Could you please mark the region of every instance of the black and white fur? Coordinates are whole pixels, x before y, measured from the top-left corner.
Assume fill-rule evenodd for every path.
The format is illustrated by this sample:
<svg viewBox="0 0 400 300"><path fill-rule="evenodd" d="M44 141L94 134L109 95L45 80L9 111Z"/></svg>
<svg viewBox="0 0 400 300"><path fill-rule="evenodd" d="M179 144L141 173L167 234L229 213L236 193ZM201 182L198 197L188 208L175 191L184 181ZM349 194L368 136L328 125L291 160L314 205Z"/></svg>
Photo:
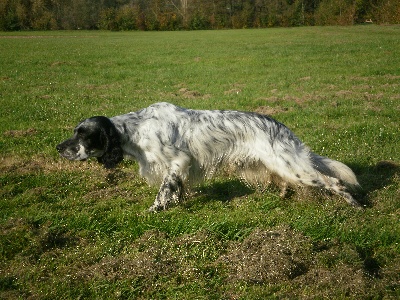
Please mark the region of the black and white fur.
<svg viewBox="0 0 400 300"><path fill-rule="evenodd" d="M360 206L348 192L359 186L356 177L350 168L340 162L313 153L284 125L267 116L249 112L209 110L195 110L182 108L168 103L157 103L138 111L109 118L102 116L94 117L84 120L75 128L73 137L56 146L62 156L71 160L84 160L90 157L95 157L107 168L113 168L125 157L136 159L139 163L140 173L152 185L160 185L159 193L149 211L163 210L183 198L185 187L211 177L221 168L227 168L238 175L247 182L254 185L267 185L273 181L283 187L283 196L287 186L310 186L327 189L341 196L351 205Z"/></svg>

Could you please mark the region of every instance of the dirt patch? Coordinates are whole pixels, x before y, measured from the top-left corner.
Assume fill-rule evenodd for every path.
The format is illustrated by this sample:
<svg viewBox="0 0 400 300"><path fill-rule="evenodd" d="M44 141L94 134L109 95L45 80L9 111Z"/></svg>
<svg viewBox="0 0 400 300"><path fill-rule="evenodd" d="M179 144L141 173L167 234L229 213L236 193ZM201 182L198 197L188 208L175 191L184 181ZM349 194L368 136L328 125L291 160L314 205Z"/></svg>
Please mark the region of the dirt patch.
<svg viewBox="0 0 400 300"><path fill-rule="evenodd" d="M211 234L204 231L200 231L191 235L184 235L174 238L170 238L166 234L156 230L150 230L128 247L129 251L124 254L117 257L105 257L97 263L87 268L82 269L77 275L82 278L91 278L95 277L110 280L133 278L142 282L149 286L156 284L159 278L165 275L173 278L178 282L191 280L201 274L202 261L205 261L205 257L213 258L212 253L217 248L216 254L221 247L221 243Z"/></svg>
<svg viewBox="0 0 400 300"><path fill-rule="evenodd" d="M390 96L390 99L393 100L399 100L400 98L400 94L398 94L396 95ZM400 105L396 106L398 107L394 107L394 109L400 110Z"/></svg>
<svg viewBox="0 0 400 300"><path fill-rule="evenodd" d="M366 90L370 90L374 87L372 85L366 84L359 84L361 85L356 85L352 86L352 90L362 91Z"/></svg>
<svg viewBox="0 0 400 300"><path fill-rule="evenodd" d="M94 190L87 193L81 198L86 201L90 201L92 200L96 202L98 202L101 200L106 200L114 198L119 198L128 199L125 201L131 203L135 201L137 201L138 197L133 191L118 187L119 186L114 186L110 187L106 187Z"/></svg>
<svg viewBox="0 0 400 300"><path fill-rule="evenodd" d="M246 86L245 84L238 83L234 83L232 86L232 88L228 90L224 91L224 95L233 95L237 94L236 95L242 92L243 88L247 87Z"/></svg>
<svg viewBox="0 0 400 300"><path fill-rule="evenodd" d="M232 89L229 90L225 91L224 90L224 95L231 95L238 94L243 90L236 88Z"/></svg>
<svg viewBox="0 0 400 300"><path fill-rule="evenodd" d="M341 90L336 92L335 91L335 96L342 98L348 96L352 96L354 93L352 91L346 90Z"/></svg>
<svg viewBox="0 0 400 300"><path fill-rule="evenodd" d="M90 90L110 90L118 86L114 84L105 84L101 85L91 84L79 84L80 87Z"/></svg>
<svg viewBox="0 0 400 300"><path fill-rule="evenodd" d="M400 79L400 75L385 75L384 77L388 79L395 80L396 80Z"/></svg>
<svg viewBox="0 0 400 300"><path fill-rule="evenodd" d="M319 101L323 100L323 96L316 94L305 94L300 97L296 96L289 95L285 95L283 98L284 101L293 102L299 105L300 106L302 106L309 102L315 101Z"/></svg>
<svg viewBox="0 0 400 300"><path fill-rule="evenodd" d="M287 295L293 294L294 298L300 297L299 291L306 294L301 294L302 298L310 298L314 299L344 297L352 296L358 298L367 297L377 285L386 284L380 276L384 273L378 268L371 272L369 261L374 258L367 258L351 246L334 241L325 241L315 242L301 234L294 231L287 227L279 227L271 231L256 229L242 242L236 242L231 244L224 255L220 257L217 261L228 269L228 280L233 283L247 282L246 284L268 285L273 284L282 284L291 288ZM307 296L307 290L313 293Z"/></svg>
<svg viewBox="0 0 400 300"><path fill-rule="evenodd" d="M33 158L29 159L28 158L24 159L20 157L10 156L0 157L0 171L3 173L16 173L23 174L34 173L46 169L53 169L54 165L42 157Z"/></svg>
<svg viewBox="0 0 400 300"><path fill-rule="evenodd" d="M260 114L267 115L272 115L280 113L282 113L290 111L289 108L283 107L279 107L261 106L257 108L256 107L255 112L256 112Z"/></svg>
<svg viewBox="0 0 400 300"><path fill-rule="evenodd" d="M229 272L229 279L232 281L243 281L260 284L265 283L276 283L293 279L303 274L307 273L311 265L309 258L311 253L310 244L304 236L295 233L287 228L282 228L274 231L268 231L256 230L241 243L235 243L228 249L227 254L221 257L220 261L228 266Z"/></svg>
<svg viewBox="0 0 400 300"><path fill-rule="evenodd" d="M178 93L185 98L192 99L200 97L202 97L202 94L199 92L194 90L190 90L186 88L182 88L178 90Z"/></svg>
<svg viewBox="0 0 400 300"><path fill-rule="evenodd" d="M370 289L374 288L372 282L373 278L364 264L363 259L360 255L357 250L346 244L341 244L336 241L329 241L319 243L314 245L312 256L313 263L308 272L294 280L295 283L304 288L310 286L314 290L311 298L315 299L326 298L332 298L332 294L337 297L349 296L362 299L370 294Z"/></svg>
<svg viewBox="0 0 400 300"><path fill-rule="evenodd" d="M365 93L364 94L364 99L368 101L370 101L381 100L384 96L384 94L382 93L375 94L371 94L367 92Z"/></svg>
<svg viewBox="0 0 400 300"><path fill-rule="evenodd" d="M179 84L174 87L178 88L179 89L175 92L170 93L162 94L163 97L174 97L183 98L191 100L204 99L208 99L212 96L209 94L203 94L195 90L192 90L188 88L186 88L184 84Z"/></svg>
<svg viewBox="0 0 400 300"><path fill-rule="evenodd" d="M4 132L3 134L8 137L14 137L18 138L19 137L32 136L37 134L39 132L34 128L27 128L29 129L19 130L9 130Z"/></svg>
<svg viewBox="0 0 400 300"><path fill-rule="evenodd" d="M273 96L269 97L262 97L258 99L261 100L265 101L269 103L275 103L280 101L282 100L278 97L276 96Z"/></svg>
<svg viewBox="0 0 400 300"><path fill-rule="evenodd" d="M69 64L68 63L63 61L54 61L56 62L52 62L50 65L51 67L55 67L65 65Z"/></svg>
<svg viewBox="0 0 400 300"><path fill-rule="evenodd" d="M77 275L84 278L90 278L95 277L110 280L116 280L129 277L139 278L142 280L151 282L159 276L173 272L176 266L176 262L173 258L166 254L167 250L163 245L165 245L166 239L166 235L157 231L148 231L131 247L137 250L131 253L116 257L105 257L99 262L86 269L82 269Z"/></svg>
<svg viewBox="0 0 400 300"><path fill-rule="evenodd" d="M300 278L297 282L301 288L307 289L307 287L313 287L312 295L302 298L317 299L321 299L346 298L352 296L349 298L357 299L368 298L368 293L364 292L368 289L366 280L362 270L358 269L358 270L344 264L340 264L335 268L331 270L326 268L312 269L302 278Z"/></svg>
<svg viewBox="0 0 400 300"><path fill-rule="evenodd" d="M365 107L367 110L372 111L379 112L383 110L382 106L377 102L371 101L367 101Z"/></svg>
<svg viewBox="0 0 400 300"><path fill-rule="evenodd" d="M97 174L101 174L101 176L106 176L107 172L101 165L96 162L91 160L82 162L80 161L73 162L60 158L59 160L55 160L41 155L39 155L25 158L14 156L8 156L0 157L0 172L7 173L29 174L30 173L45 172L45 173L61 171L82 171L90 168L95 170Z"/></svg>
<svg viewBox="0 0 400 300"><path fill-rule="evenodd" d="M291 103L295 103L301 107L305 105L309 102L316 101L320 101L324 99L324 97L320 95L316 94L305 94L300 97L291 95L278 96L262 97L258 100L262 100L268 103L283 103L287 102Z"/></svg>

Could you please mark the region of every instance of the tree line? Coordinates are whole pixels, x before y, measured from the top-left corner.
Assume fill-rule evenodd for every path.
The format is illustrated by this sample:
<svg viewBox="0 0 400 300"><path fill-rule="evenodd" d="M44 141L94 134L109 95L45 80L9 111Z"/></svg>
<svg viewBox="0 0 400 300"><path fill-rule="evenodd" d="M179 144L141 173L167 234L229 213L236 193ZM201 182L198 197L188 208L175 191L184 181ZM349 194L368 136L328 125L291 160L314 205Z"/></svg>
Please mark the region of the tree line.
<svg viewBox="0 0 400 300"><path fill-rule="evenodd" d="M239 28L253 28L321 25L349 25L370 22L381 24L400 24L400 0L394 0L0 0L0 30L4 31L27 30L64 30L87 29L122 30L185 30Z"/></svg>

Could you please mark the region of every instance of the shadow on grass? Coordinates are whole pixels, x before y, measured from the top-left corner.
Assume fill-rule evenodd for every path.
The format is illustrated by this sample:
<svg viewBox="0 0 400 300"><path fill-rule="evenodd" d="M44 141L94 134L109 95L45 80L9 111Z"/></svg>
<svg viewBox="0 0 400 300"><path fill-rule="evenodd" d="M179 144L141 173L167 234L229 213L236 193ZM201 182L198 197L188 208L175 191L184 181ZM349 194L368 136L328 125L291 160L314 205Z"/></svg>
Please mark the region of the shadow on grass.
<svg viewBox="0 0 400 300"><path fill-rule="evenodd" d="M362 188L362 190L356 195L356 199L362 204L368 207L372 207L372 203L370 195L374 192L384 188L392 184L396 176L400 176L400 164L393 161L385 160L384 161L380 161L375 165L371 166L349 165L349 167L353 169L357 175L357 177Z"/></svg>
<svg viewBox="0 0 400 300"><path fill-rule="evenodd" d="M193 191L194 193L194 197L190 197L190 201L185 201L185 207L191 207L201 203L201 205L205 205L210 202L214 201L218 201L223 203L227 203L236 198L244 197L253 193L255 191L238 179L230 179L230 180L218 182L216 181L196 187Z"/></svg>

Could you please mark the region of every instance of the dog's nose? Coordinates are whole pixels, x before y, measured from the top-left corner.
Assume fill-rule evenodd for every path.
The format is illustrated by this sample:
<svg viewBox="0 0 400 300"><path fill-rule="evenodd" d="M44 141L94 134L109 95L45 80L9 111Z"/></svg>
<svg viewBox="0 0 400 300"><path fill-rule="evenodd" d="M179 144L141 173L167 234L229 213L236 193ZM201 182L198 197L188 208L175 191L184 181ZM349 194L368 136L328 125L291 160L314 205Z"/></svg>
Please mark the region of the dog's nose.
<svg viewBox="0 0 400 300"><path fill-rule="evenodd" d="M63 148L61 144L58 144L56 147L57 151L60 152L64 149Z"/></svg>

